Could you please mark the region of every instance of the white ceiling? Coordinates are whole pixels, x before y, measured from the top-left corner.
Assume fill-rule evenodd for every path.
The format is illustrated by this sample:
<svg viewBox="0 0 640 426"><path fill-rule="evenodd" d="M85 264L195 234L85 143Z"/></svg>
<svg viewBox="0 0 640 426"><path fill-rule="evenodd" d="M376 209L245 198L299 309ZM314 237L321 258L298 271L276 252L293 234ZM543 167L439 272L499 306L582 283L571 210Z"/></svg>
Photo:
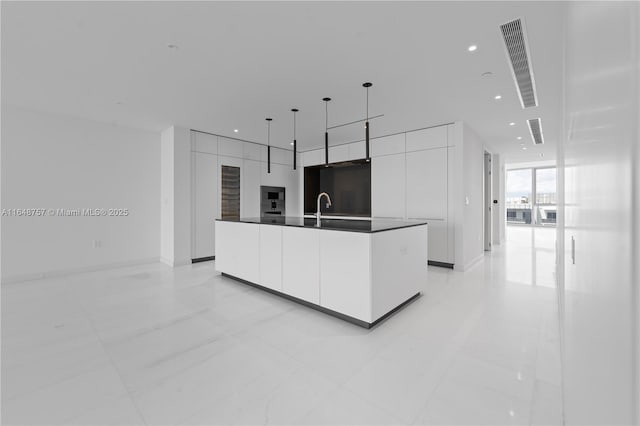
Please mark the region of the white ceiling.
<svg viewBox="0 0 640 426"><path fill-rule="evenodd" d="M273 117L271 144L288 148L292 137L292 107L298 107L298 139L301 151L323 146L325 95L333 98L329 105L329 126L365 117L365 90L360 84L370 80L370 115L385 114L371 123L372 137L459 120L467 122L491 148L504 154L508 161L528 161L555 158L555 140L560 136L562 4L547 2L67 2L2 2L2 103L157 131L175 125L266 143L266 117ZM521 16L526 22L540 107L522 110L507 61L498 25ZM543 147L532 146L525 119L541 116L546 143ZM330 144L363 139L362 124L330 132ZM528 150L522 150L516 136L522 136ZM469 54L467 46L477 44L478 50ZM490 78L480 76L487 71L494 73ZM502 100L494 101L495 94L502 94Z"/></svg>

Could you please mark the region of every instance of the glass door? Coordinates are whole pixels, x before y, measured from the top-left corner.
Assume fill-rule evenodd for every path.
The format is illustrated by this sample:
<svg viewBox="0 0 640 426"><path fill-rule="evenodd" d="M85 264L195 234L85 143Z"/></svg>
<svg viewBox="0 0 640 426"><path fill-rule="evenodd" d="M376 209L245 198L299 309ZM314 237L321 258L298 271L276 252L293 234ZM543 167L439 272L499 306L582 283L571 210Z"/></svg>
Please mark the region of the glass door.
<svg viewBox="0 0 640 426"><path fill-rule="evenodd" d="M508 224L518 224L548 226L554 226L556 222L556 167L545 167L543 168L528 168L507 170L506 177L506 220Z"/></svg>
<svg viewBox="0 0 640 426"><path fill-rule="evenodd" d="M533 184L532 173L532 169L518 169L516 170L507 170L506 179L506 219L508 224L532 224L532 188Z"/></svg>
<svg viewBox="0 0 640 426"><path fill-rule="evenodd" d="M537 225L555 225L556 221L556 213L557 209L556 202L556 168L540 168L535 170L535 191L536 195L535 200L535 220Z"/></svg>

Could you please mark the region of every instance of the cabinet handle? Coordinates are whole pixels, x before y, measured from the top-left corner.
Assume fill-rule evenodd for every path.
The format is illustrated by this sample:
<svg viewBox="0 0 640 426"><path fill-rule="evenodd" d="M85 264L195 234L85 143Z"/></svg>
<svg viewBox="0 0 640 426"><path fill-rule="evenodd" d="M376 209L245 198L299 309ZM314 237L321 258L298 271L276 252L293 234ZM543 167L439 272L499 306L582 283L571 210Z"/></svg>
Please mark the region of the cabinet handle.
<svg viewBox="0 0 640 426"><path fill-rule="evenodd" d="M572 264L575 265L575 239L573 235L571 238L571 252Z"/></svg>
<svg viewBox="0 0 640 426"><path fill-rule="evenodd" d="M443 218L433 218L415 217L408 217L409 220L422 220L439 221L445 221L445 219Z"/></svg>

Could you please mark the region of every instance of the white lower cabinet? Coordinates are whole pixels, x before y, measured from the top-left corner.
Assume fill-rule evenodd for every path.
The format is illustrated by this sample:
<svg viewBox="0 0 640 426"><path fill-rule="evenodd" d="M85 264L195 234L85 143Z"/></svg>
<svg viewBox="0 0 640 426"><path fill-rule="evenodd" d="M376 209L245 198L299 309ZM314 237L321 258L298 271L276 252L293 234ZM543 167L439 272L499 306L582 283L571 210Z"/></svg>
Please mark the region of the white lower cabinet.
<svg viewBox="0 0 640 426"><path fill-rule="evenodd" d="M330 163L346 161L350 159L349 156L349 148L348 144L333 146L329 148L329 161Z"/></svg>
<svg viewBox="0 0 640 426"><path fill-rule="evenodd" d="M282 231L282 288L284 293L316 304L320 303L319 287L320 275L319 242L319 233L325 231L283 226Z"/></svg>
<svg viewBox="0 0 640 426"><path fill-rule="evenodd" d="M453 263L453 259L449 259L448 255L449 251L448 224L446 220L440 220L426 219L428 222L429 231L428 236L428 251L429 260L438 262L449 263Z"/></svg>
<svg viewBox="0 0 640 426"><path fill-rule="evenodd" d="M320 305L324 307L347 315L355 318L368 320L371 316L370 234L350 232L328 231L321 231L320 236L320 257L322 264L322 270L320 276Z"/></svg>
<svg viewBox="0 0 640 426"><path fill-rule="evenodd" d="M260 237L260 227L256 224L247 224L239 222L215 221L216 235L215 241L216 245L216 269L241 279L255 283L259 283L259 259ZM225 248L222 250L218 249L221 247Z"/></svg>
<svg viewBox="0 0 640 426"><path fill-rule="evenodd" d="M429 225L428 241L429 253L429 260L438 262L449 263L454 263L452 248L450 249L453 237L449 224L449 182L448 147L409 152L406 153L407 211L407 219L427 220Z"/></svg>
<svg viewBox="0 0 640 426"><path fill-rule="evenodd" d="M260 229L260 241L259 258L260 280L257 282L261 285L282 292L282 226L258 225Z"/></svg>

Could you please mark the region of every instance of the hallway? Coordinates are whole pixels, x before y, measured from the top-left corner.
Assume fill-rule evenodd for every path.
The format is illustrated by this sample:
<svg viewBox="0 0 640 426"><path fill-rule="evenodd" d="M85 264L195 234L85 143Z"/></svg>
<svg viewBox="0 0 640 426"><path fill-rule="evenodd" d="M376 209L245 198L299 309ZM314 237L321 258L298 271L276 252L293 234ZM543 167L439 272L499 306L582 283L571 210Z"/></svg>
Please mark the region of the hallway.
<svg viewBox="0 0 640 426"><path fill-rule="evenodd" d="M371 332L217 275L211 262L170 269L161 263L4 285L2 289L2 424L498 424L561 424L560 366L556 294L553 285L554 229L507 227L507 243L486 256L484 262L464 273L430 266L428 283L422 288L423 296Z"/></svg>

